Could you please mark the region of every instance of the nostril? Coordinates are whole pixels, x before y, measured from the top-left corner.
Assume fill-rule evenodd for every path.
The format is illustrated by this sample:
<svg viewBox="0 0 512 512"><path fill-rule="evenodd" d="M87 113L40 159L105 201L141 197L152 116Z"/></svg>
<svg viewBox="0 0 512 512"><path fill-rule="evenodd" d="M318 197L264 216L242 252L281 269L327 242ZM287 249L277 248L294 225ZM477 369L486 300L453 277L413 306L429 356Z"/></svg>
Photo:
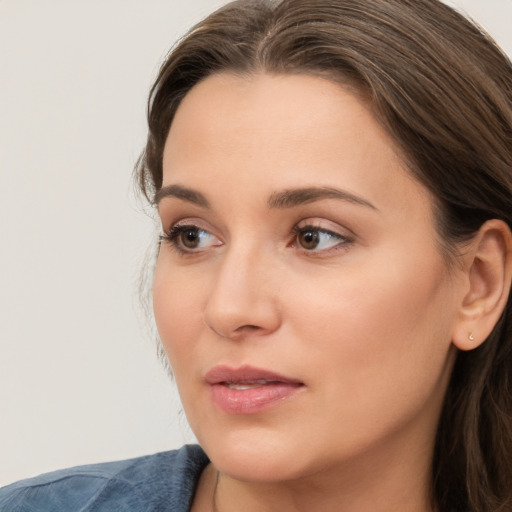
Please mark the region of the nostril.
<svg viewBox="0 0 512 512"><path fill-rule="evenodd" d="M242 337L246 335L252 334L257 331L262 330L262 328L256 325L249 324L243 325L233 330L229 333L224 333L213 327L203 318L203 322L206 327L216 334L221 337L228 338L238 338Z"/></svg>
<svg viewBox="0 0 512 512"><path fill-rule="evenodd" d="M238 341L245 339L254 337L258 337L265 334L266 330L261 326L250 324L246 324L248 325L243 325L233 330L229 338L233 340Z"/></svg>
<svg viewBox="0 0 512 512"><path fill-rule="evenodd" d="M261 327L254 325L245 325L241 326L234 331L236 333L241 333L239 334L246 333L251 333L255 331L261 330Z"/></svg>
<svg viewBox="0 0 512 512"><path fill-rule="evenodd" d="M261 328L255 325L244 325L246 326L242 326L238 329L256 330Z"/></svg>

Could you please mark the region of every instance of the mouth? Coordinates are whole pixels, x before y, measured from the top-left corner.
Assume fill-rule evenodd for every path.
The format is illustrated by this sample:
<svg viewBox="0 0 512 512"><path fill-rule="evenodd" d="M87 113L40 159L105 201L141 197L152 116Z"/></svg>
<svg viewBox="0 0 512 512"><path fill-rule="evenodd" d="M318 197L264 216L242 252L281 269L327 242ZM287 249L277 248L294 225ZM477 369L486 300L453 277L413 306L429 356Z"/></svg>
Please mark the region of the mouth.
<svg viewBox="0 0 512 512"><path fill-rule="evenodd" d="M304 383L296 379L281 375L267 370L246 366L235 369L224 366L218 366L209 371L205 377L205 381L209 385L211 398L214 404L225 413L232 414L251 414L259 412L295 396L300 389L304 388Z"/></svg>
<svg viewBox="0 0 512 512"><path fill-rule="evenodd" d="M279 383L279 381L258 380L253 382L249 381L235 382L222 382L218 384L225 385L229 389L243 391L269 385L275 385Z"/></svg>

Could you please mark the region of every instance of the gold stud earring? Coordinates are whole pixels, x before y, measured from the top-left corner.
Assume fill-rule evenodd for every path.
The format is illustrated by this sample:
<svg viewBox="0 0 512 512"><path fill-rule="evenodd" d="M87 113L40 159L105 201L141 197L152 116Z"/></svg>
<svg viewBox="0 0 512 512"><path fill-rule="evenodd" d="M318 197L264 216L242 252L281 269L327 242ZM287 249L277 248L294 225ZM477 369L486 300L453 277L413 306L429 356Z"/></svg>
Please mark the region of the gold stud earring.
<svg viewBox="0 0 512 512"><path fill-rule="evenodd" d="M470 341L474 341L474 336L472 332L470 332L468 336L468 338Z"/></svg>

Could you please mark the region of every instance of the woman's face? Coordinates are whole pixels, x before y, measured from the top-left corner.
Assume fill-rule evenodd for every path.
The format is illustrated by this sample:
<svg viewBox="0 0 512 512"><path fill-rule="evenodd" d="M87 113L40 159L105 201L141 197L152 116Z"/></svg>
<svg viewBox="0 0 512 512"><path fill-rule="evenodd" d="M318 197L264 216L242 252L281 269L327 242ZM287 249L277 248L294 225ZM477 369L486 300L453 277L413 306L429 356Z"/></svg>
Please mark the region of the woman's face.
<svg viewBox="0 0 512 512"><path fill-rule="evenodd" d="M154 281L154 307L159 333L173 369L189 423L206 452L220 471L243 480L288 480L365 461L391 463L390 454L408 468L406 460L429 461L439 412L453 363L451 340L463 287L456 273L449 276L436 240L431 196L405 169L392 142L362 102L336 84L321 78L302 75L282 76L259 74L247 78L223 73L206 79L188 93L178 110L165 145L163 188L158 197L162 228L167 238L162 242Z"/></svg>

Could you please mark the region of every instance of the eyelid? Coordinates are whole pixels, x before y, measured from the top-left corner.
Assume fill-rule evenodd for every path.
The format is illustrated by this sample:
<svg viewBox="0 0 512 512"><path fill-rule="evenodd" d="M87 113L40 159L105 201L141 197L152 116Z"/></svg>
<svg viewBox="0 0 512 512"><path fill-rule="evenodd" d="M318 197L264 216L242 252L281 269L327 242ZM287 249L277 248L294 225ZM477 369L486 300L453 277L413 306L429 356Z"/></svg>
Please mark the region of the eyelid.
<svg viewBox="0 0 512 512"><path fill-rule="evenodd" d="M220 238L214 234L215 229L206 221L198 217L183 217L176 220L167 221L162 218L162 229L165 234L170 234L173 228L186 227L193 227L210 233L217 238ZM168 228L164 228L164 225L170 226Z"/></svg>
<svg viewBox="0 0 512 512"><path fill-rule="evenodd" d="M308 228L308 227L323 231L329 232L335 235L346 238L356 238L356 234L349 228L336 222L319 217L309 217L311 218L306 218L298 222L295 226L296 228L301 229Z"/></svg>

